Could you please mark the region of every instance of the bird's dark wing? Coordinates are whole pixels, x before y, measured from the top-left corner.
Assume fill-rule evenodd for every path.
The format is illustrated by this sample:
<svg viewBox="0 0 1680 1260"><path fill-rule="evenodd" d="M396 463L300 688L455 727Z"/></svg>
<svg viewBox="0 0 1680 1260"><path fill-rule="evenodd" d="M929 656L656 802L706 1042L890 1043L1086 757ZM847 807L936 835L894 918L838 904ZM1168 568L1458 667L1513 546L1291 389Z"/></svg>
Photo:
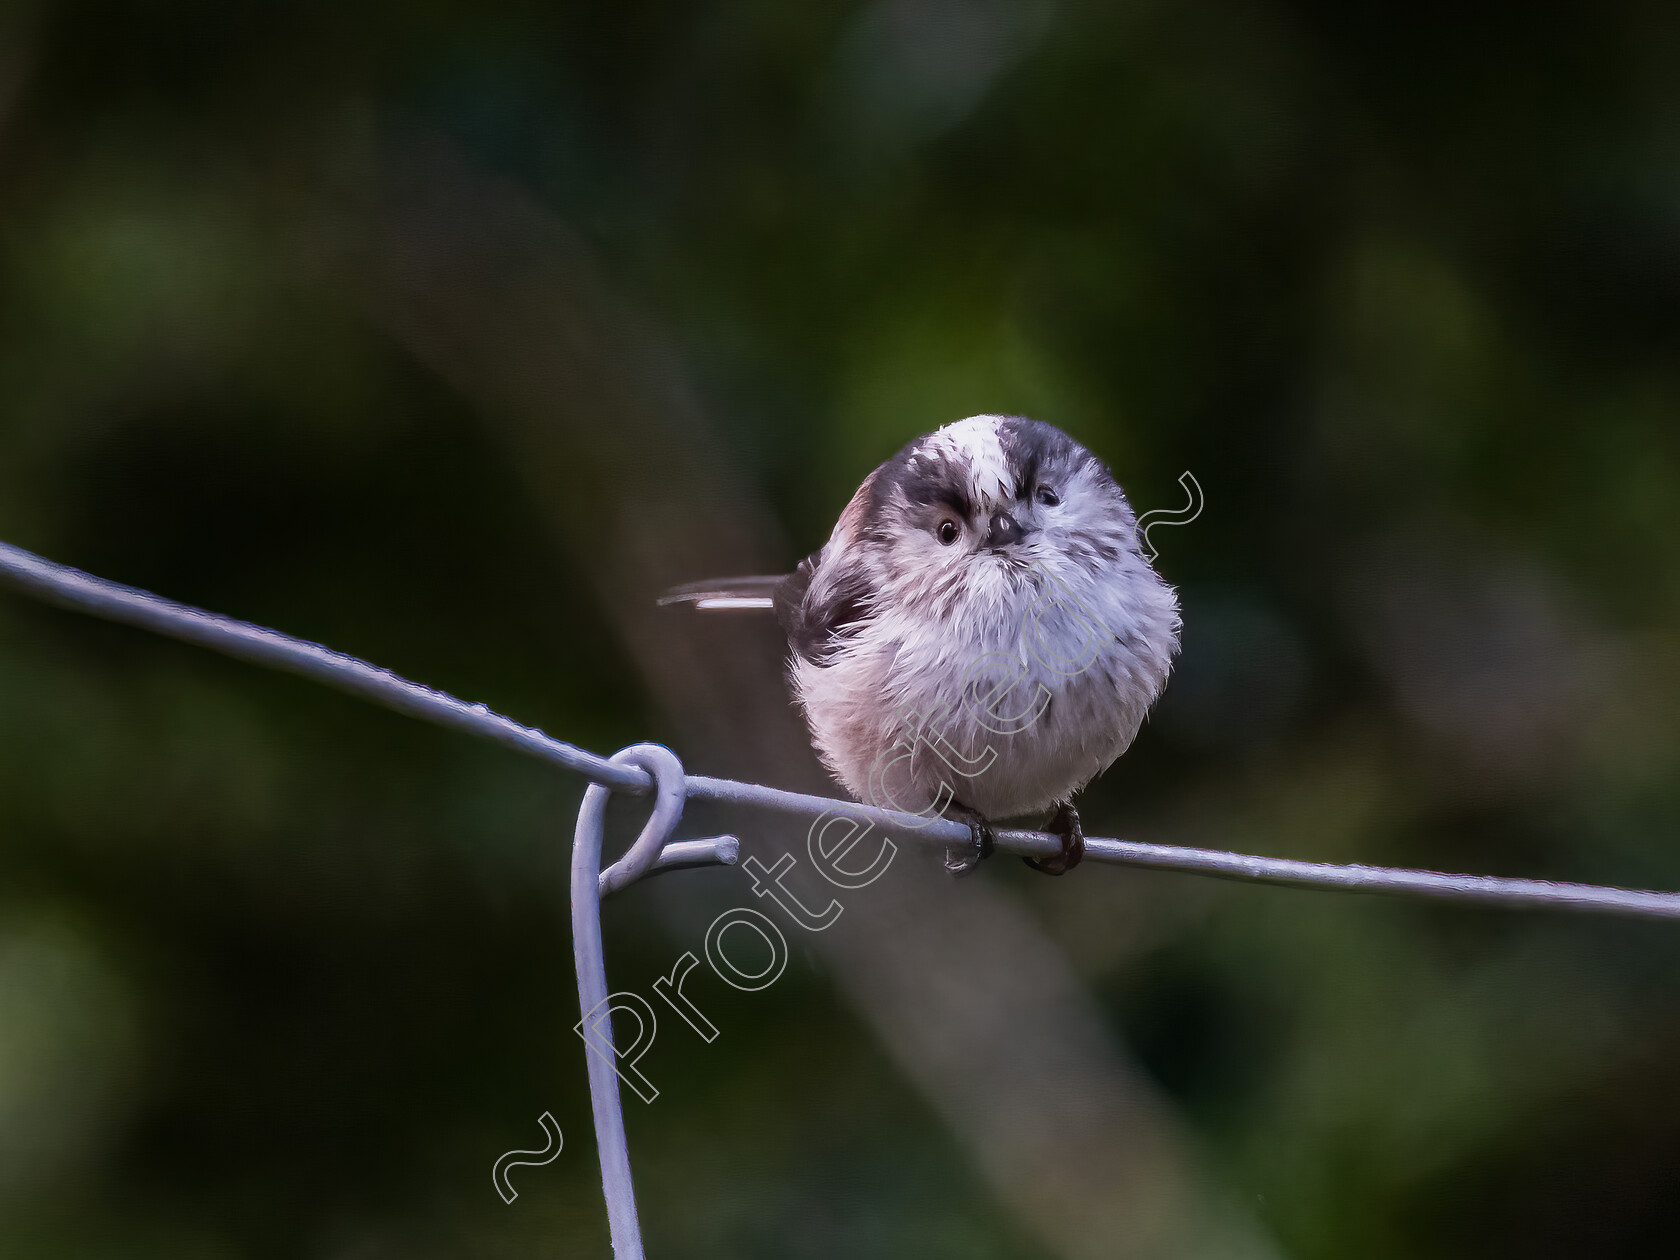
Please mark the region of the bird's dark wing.
<svg viewBox="0 0 1680 1260"><path fill-rule="evenodd" d="M789 637L791 645L795 640L795 629L800 623L803 616L803 605L809 590L812 577L819 563L822 553L820 549L802 560L793 572L785 576L773 591L774 608L778 621Z"/></svg>
<svg viewBox="0 0 1680 1260"><path fill-rule="evenodd" d="M795 653L821 666L871 616L875 593L854 553L844 553L838 561L823 565L823 550L806 558L776 589L774 597L776 613Z"/></svg>

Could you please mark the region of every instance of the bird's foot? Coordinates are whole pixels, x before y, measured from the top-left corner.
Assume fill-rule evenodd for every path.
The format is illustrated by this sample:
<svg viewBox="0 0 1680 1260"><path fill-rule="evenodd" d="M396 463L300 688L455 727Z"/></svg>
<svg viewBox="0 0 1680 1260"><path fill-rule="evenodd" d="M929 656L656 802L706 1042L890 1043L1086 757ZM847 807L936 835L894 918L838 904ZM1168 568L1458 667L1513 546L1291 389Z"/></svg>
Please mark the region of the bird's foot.
<svg viewBox="0 0 1680 1260"><path fill-rule="evenodd" d="M954 876L967 875L976 869L981 861L991 856L996 846L996 834L990 822L976 812L959 805L952 805L946 812L946 816L967 825L971 833L971 842L965 846L952 846L947 851L944 865L947 872Z"/></svg>
<svg viewBox="0 0 1680 1260"><path fill-rule="evenodd" d="M1045 829L1061 838L1062 845L1060 854L1055 857L1044 859L1024 857L1024 861L1034 869L1049 875L1061 875L1077 866L1084 857L1085 843L1081 821L1077 810L1070 800L1059 804Z"/></svg>

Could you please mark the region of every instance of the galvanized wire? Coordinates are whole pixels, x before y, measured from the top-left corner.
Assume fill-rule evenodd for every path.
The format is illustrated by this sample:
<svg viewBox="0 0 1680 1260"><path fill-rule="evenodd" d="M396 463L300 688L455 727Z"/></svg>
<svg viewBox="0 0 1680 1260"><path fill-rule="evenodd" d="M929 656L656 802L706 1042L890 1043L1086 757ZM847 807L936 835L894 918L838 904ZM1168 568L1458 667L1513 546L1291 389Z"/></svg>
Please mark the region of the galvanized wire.
<svg viewBox="0 0 1680 1260"><path fill-rule="evenodd" d="M640 794L650 789L649 776L640 769L620 765L495 713L482 704L469 704L351 656L253 624L190 607L47 560L0 541L0 575L21 590L51 604L192 643L255 664L303 676L407 715L474 734L560 765L620 791Z"/></svg>
<svg viewBox="0 0 1680 1260"><path fill-rule="evenodd" d="M186 606L147 592L101 579L0 542L0 576L24 592L53 604L190 642L249 662L298 674L405 714L491 740L574 771L603 786L640 796L653 787L646 770L614 762L473 704L423 686L361 660L269 629ZM1305 862L1199 848L1087 837L1086 857L1090 860L1243 881L1330 891L1381 893L1516 908L1548 908L1636 917L1680 919L1680 893L1433 871ZM838 810L900 836L943 847L969 841L967 826L944 819L929 820L859 804L709 776L684 775L685 796L813 819ZM996 835L999 850L1046 858L1060 852L1060 838L1032 831L1002 830ZM670 846L653 869L668 869L685 864ZM697 849L695 861L717 860Z"/></svg>

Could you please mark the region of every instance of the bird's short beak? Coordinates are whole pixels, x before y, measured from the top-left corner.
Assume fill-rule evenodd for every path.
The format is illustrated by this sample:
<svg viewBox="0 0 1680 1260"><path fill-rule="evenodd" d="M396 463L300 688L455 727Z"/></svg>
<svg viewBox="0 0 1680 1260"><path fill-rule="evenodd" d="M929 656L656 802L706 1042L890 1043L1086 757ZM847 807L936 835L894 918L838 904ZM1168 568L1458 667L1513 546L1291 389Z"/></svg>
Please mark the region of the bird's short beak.
<svg viewBox="0 0 1680 1260"><path fill-rule="evenodd" d="M987 546L993 548L1019 543L1032 531L1022 527L1018 521L1008 513L999 511L992 516L986 541Z"/></svg>

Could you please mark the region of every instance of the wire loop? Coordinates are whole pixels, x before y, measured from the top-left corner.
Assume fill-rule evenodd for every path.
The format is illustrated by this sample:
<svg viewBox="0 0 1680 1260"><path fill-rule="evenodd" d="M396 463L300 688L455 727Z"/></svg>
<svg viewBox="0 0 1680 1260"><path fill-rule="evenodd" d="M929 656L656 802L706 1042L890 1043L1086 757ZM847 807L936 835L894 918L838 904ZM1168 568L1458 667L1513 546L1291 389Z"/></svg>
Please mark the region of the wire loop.
<svg viewBox="0 0 1680 1260"><path fill-rule="evenodd" d="M681 761L670 749L656 743L643 743L626 747L608 759L615 765L638 767L646 771L655 785L655 801L651 815L636 840L622 856L599 875L599 894L602 898L631 884L649 872L662 856L666 843L680 821L686 796L686 777Z"/></svg>

